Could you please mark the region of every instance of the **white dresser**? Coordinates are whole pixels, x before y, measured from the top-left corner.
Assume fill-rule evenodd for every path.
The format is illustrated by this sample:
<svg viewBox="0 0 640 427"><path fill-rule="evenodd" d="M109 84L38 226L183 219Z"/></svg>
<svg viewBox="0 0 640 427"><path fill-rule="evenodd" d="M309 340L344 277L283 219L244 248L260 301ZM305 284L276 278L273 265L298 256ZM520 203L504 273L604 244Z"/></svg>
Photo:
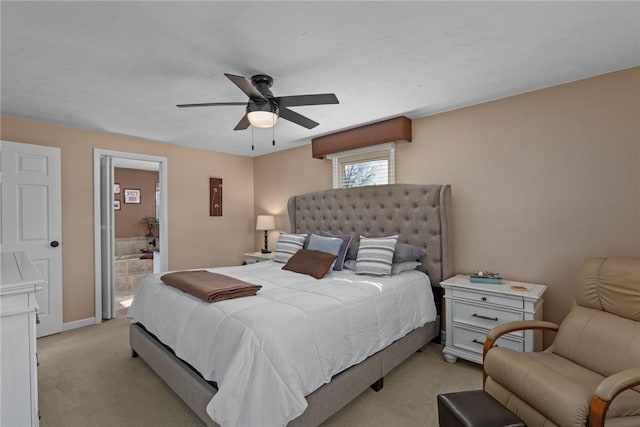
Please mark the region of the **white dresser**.
<svg viewBox="0 0 640 427"><path fill-rule="evenodd" d="M254 263L267 261L272 260L274 259L275 253L273 252L267 253L263 253L259 251L258 252L246 253L244 255L245 259L244 264L250 264Z"/></svg>
<svg viewBox="0 0 640 427"><path fill-rule="evenodd" d="M0 293L0 375L2 379L0 383L0 426L39 426L38 407L36 345L36 311L37 307L35 293L43 288L45 282L31 260L22 252L7 252L1 254Z"/></svg>
<svg viewBox="0 0 640 427"><path fill-rule="evenodd" d="M460 358L482 364L482 351L487 332L495 326L511 321L526 320L542 320L543 295L547 288L543 285L503 280L501 285L477 283L471 283L468 276L458 275L445 280L440 283L445 292L446 344L443 353L446 360L453 364ZM526 330L528 331L515 331L500 338L495 344L518 351L538 351L542 349L542 331Z"/></svg>

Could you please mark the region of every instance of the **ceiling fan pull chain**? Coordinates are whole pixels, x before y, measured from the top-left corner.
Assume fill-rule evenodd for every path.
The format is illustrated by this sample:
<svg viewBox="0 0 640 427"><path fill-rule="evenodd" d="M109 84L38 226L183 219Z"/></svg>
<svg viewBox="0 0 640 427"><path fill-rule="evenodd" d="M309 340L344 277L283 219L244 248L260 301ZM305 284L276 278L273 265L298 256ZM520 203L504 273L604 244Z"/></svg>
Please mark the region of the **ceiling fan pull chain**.
<svg viewBox="0 0 640 427"><path fill-rule="evenodd" d="M252 125L251 129L252 127L252 136L251 140L252 144L251 146L251 150L254 151L254 128Z"/></svg>
<svg viewBox="0 0 640 427"><path fill-rule="evenodd" d="M276 115L272 116L273 123L272 128L272 145L275 146L275 116Z"/></svg>

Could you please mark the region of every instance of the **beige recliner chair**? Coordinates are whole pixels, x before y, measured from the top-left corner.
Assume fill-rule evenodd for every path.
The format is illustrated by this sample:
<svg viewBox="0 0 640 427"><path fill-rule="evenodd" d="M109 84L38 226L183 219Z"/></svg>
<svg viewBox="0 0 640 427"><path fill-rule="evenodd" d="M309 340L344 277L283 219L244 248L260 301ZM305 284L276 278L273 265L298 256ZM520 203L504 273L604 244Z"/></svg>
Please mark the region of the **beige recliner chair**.
<svg viewBox="0 0 640 427"><path fill-rule="evenodd" d="M576 301L571 311L559 326L549 322L537 321L510 322L499 326L490 331L485 342L483 372L485 390L526 422L529 427L541 426L640 427L640 258L596 258L586 262L578 276ZM557 331L554 343L543 352L521 353L504 348L493 347L493 343L503 334L524 329L544 329Z"/></svg>

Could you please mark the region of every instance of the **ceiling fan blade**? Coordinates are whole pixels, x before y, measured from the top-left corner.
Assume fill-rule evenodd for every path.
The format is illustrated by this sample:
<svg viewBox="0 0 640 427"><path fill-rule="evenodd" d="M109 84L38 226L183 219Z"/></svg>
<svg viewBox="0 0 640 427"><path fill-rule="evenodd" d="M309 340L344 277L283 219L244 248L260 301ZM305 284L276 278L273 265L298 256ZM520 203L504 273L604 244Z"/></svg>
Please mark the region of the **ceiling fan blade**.
<svg viewBox="0 0 640 427"><path fill-rule="evenodd" d="M295 106L317 105L334 104L338 104L339 102L335 94L331 93L321 94L301 95L277 97L274 98L280 108Z"/></svg>
<svg viewBox="0 0 640 427"><path fill-rule="evenodd" d="M266 100L268 99L258 91L249 80L244 77L225 73L225 76L228 78L238 87L250 98L256 98Z"/></svg>
<svg viewBox="0 0 640 427"><path fill-rule="evenodd" d="M247 115L246 113L238 123L234 129L235 130L242 130L247 129L250 125L250 123Z"/></svg>
<svg viewBox="0 0 640 427"><path fill-rule="evenodd" d="M280 108L279 113L279 117L290 121L306 128L311 129L319 125L320 124L306 117L287 108Z"/></svg>
<svg viewBox="0 0 640 427"><path fill-rule="evenodd" d="M219 106L239 105L243 105L246 106L247 102L226 102L222 103L205 103L185 104L181 104L175 105L179 108L198 107Z"/></svg>

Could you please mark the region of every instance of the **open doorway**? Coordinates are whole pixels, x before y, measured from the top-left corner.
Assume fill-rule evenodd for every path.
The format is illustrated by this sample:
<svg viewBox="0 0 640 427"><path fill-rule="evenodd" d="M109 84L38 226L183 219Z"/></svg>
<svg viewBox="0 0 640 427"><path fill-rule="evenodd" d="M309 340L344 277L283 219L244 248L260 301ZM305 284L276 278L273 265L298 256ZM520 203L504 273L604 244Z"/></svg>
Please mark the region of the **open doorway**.
<svg viewBox="0 0 640 427"><path fill-rule="evenodd" d="M167 271L167 185L167 159L160 157L95 149L94 154L94 195L95 258L96 324L102 320L125 315L139 283L150 274Z"/></svg>
<svg viewBox="0 0 640 427"><path fill-rule="evenodd" d="M138 285L148 276L159 272L159 261L160 255L158 210L159 202L159 162L154 162L114 158L114 189L113 193L114 213L114 317L122 317L126 315Z"/></svg>

